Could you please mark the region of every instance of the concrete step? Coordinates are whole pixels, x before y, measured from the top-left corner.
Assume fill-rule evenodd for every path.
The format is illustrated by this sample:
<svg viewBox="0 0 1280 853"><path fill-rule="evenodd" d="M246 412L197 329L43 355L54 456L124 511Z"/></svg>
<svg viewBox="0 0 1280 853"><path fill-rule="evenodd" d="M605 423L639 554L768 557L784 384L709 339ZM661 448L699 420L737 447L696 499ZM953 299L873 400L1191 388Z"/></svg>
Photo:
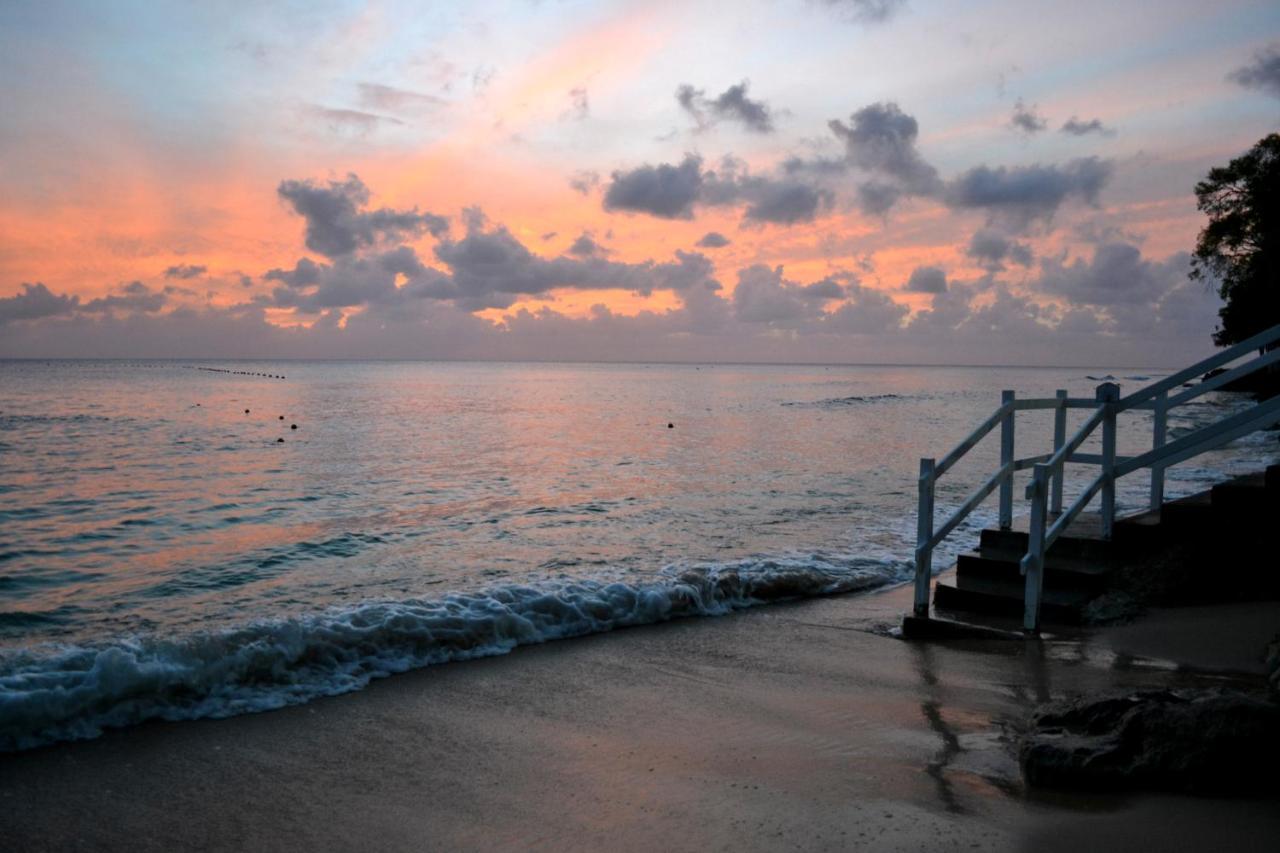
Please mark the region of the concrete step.
<svg viewBox="0 0 1280 853"><path fill-rule="evenodd" d="M1100 512L1082 512L1069 526L1050 548L1048 555L1095 560L1110 560L1127 553L1148 550L1168 535L1168 528L1161 530L1161 513L1149 511L1115 520L1113 536L1110 540L1103 537ZM979 547L986 549L1027 552L1029 518L1023 517L1015 520L1009 531L992 528L982 530ZM1047 522L1052 525L1054 518L1051 514Z"/></svg>
<svg viewBox="0 0 1280 853"><path fill-rule="evenodd" d="M1056 589L1076 589L1098 594L1106 589L1114 564L1110 559L1088 559L1054 554L1046 558L1045 586ZM987 548L980 549L960 554L957 559L957 576L963 578L998 580L1021 584L1022 579L1020 564L1023 553Z"/></svg>
<svg viewBox="0 0 1280 853"><path fill-rule="evenodd" d="M956 579L939 581L935 586L934 605L941 611L958 611L1019 617L1024 611L1025 585L1021 583L983 579ZM1080 624L1083 620L1084 609L1095 596L1085 591L1052 589L1047 587L1042 591L1041 620L1066 624Z"/></svg>

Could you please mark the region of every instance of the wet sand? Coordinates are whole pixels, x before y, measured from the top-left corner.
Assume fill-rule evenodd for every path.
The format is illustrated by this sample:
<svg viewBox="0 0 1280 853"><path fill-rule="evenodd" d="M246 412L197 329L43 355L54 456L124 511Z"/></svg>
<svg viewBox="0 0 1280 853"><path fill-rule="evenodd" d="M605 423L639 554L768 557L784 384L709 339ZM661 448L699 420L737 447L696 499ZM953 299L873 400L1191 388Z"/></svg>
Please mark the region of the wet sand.
<svg viewBox="0 0 1280 853"><path fill-rule="evenodd" d="M1147 624L1030 644L981 641L948 645L907 643L869 630L894 623L910 602L908 587L886 592L767 607L724 618L689 620L529 648L501 657L426 669L376 683L365 691L285 710L218 721L149 724L89 741L0 756L0 836L6 849L430 850L435 849L723 849L1028 850L1191 849L1270 850L1280 832L1280 799L1245 801L1183 797L1048 794L1024 790L1010 746L1015 727L1032 705L1049 697L1115 688L1228 682L1235 676L1179 670L1156 658L1177 649L1190 625L1218 650L1198 664L1245 674L1253 638L1280 628L1280 605L1248 606L1228 621L1188 609L1157 615Z"/></svg>

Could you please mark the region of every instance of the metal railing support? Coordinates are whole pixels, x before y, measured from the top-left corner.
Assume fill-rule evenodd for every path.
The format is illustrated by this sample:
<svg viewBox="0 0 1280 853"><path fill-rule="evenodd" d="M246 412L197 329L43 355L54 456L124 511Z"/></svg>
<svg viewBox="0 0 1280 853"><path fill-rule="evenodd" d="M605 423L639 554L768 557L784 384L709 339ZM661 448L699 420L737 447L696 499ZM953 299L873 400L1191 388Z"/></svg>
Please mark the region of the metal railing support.
<svg viewBox="0 0 1280 853"><path fill-rule="evenodd" d="M1066 442L1066 407L1067 391L1063 389L1058 389L1055 394L1058 405L1054 413L1053 453L1057 453ZM1055 514L1061 513L1063 501L1063 488L1065 472L1063 467L1059 466L1052 479L1051 498L1051 512Z"/></svg>
<svg viewBox="0 0 1280 853"><path fill-rule="evenodd" d="M1024 612L1023 627L1026 632L1034 634L1039 632L1041 603L1046 545L1046 517L1051 466L1041 463L1034 466L1032 480L1028 488L1031 498L1028 551L1021 561L1021 571L1026 577L1024 592Z"/></svg>
<svg viewBox="0 0 1280 853"><path fill-rule="evenodd" d="M1100 404L1103 412L1102 431L1102 460L1101 531L1103 539L1110 539L1113 533L1115 509L1116 419L1116 404L1119 399L1120 386L1108 382L1098 386L1096 390L1096 399Z"/></svg>
<svg viewBox="0 0 1280 853"><path fill-rule="evenodd" d="M914 615L919 618L928 618L931 572L934 504L935 460L931 458L921 458L920 465L918 507L917 521L918 525L915 561Z"/></svg>
<svg viewBox="0 0 1280 853"><path fill-rule="evenodd" d="M1167 432L1167 421L1168 395L1167 391L1162 391L1155 397L1153 415L1153 437L1152 450L1158 450L1165 445ZM1159 511L1162 507L1164 496L1164 483L1165 465L1160 462L1154 462L1151 467L1150 497L1149 506L1152 511Z"/></svg>
<svg viewBox="0 0 1280 853"><path fill-rule="evenodd" d="M1016 412L1012 406L1016 393L1012 390L1003 390L1001 397L1002 405L1009 405L1009 411L1001 422L1001 450L1000 463L1002 467L1010 465L1008 475L1000 485L999 498L999 527L1003 530L1009 530L1012 524L1013 504L1013 483L1014 473L1012 465L1015 457L1015 420Z"/></svg>

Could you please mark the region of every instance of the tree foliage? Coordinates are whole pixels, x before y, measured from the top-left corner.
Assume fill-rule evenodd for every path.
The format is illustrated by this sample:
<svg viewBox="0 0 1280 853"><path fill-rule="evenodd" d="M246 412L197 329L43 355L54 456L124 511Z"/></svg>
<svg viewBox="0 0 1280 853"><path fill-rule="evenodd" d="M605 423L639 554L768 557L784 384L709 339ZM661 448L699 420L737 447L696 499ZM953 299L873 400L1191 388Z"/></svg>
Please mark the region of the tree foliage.
<svg viewBox="0 0 1280 853"><path fill-rule="evenodd" d="M1195 188L1199 210L1208 215L1210 223L1200 232L1192 261L1192 278L1217 282L1225 305L1219 310L1220 328L1213 334L1216 345L1232 345L1280 322L1280 134L1273 133L1260 140L1248 151L1224 167L1215 167Z"/></svg>

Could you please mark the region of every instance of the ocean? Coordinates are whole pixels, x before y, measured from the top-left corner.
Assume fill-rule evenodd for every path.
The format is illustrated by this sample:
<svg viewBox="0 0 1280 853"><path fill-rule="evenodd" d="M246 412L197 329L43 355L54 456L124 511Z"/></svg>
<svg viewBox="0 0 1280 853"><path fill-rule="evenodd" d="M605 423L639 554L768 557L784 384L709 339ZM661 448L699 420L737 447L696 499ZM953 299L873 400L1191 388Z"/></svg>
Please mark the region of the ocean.
<svg viewBox="0 0 1280 853"><path fill-rule="evenodd" d="M420 363L415 362L0 361L0 750L22 749L153 719L192 719L266 710L361 688L371 680L413 668L509 651L518 646L688 616L710 616L784 599L865 591L911 578L918 457L943 455L995 408L1005 387L1023 396L1050 396L1057 387L1087 397L1104 374L1131 392L1166 372L1123 368ZM1257 469L1279 455L1274 433L1259 433L1169 471L1167 495L1192 493L1228 475ZM999 451L994 434L943 480L938 497L940 519L992 471ZM1171 437L1248 404L1233 394L1210 394L1171 417ZM1019 456L1049 448L1051 414L1019 414ZM934 557L940 570L994 517L994 496ZM1122 417L1119 452L1132 454L1150 446L1149 414ZM1139 510L1147 497L1141 473L1120 483L1119 506Z"/></svg>

